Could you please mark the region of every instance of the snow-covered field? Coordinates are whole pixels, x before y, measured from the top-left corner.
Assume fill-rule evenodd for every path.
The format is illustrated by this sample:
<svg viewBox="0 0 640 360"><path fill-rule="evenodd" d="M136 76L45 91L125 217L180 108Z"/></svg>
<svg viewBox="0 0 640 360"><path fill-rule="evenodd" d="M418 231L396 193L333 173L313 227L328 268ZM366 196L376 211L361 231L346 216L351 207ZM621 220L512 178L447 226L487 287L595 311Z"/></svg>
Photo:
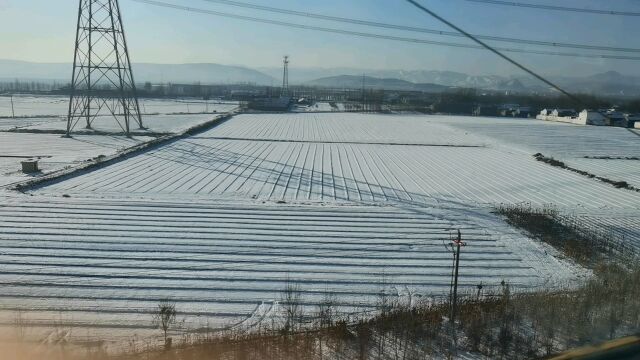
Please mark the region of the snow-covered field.
<svg viewBox="0 0 640 360"><path fill-rule="evenodd" d="M487 137L494 147L502 146L522 151L528 154L540 153L561 160L571 167L617 181L625 181L634 186L640 187L640 161L625 159L630 158L637 159L640 153L640 134L632 130L616 127L583 126L534 120L494 118L485 118L480 121L470 117L443 117L434 117L433 121L440 124L446 124L456 129Z"/></svg>
<svg viewBox="0 0 640 360"><path fill-rule="evenodd" d="M338 142L389 144L454 145L483 146L487 142L469 132L461 132L453 131L450 127L430 121L428 117L412 116L382 115L344 113L334 114L268 114L236 116L232 121L224 124L213 131L200 137L208 136L221 138L298 141L331 143Z"/></svg>
<svg viewBox="0 0 640 360"><path fill-rule="evenodd" d="M5 131L18 128L22 128L35 125L42 124L50 122L60 121L62 119L59 117L42 117L44 118L36 117L31 117L21 118L15 117L17 118L0 118L0 131Z"/></svg>
<svg viewBox="0 0 640 360"><path fill-rule="evenodd" d="M516 288L572 281L580 271L546 254L547 249L528 240L482 209L441 206L414 208L367 206L305 206L270 203L229 203L217 201L161 202L149 200L107 200L20 196L7 198L0 206L0 263L1 303L5 310L24 309L31 320L45 328L58 320L59 326L90 325L97 327L149 327L152 309L160 299L170 298L176 301L188 327L233 325L249 317L259 304L266 303L261 308L276 306L288 277L300 286L305 306L310 312L328 291L335 293L343 311L358 313L371 310L381 289L405 300L446 293L449 289L451 253L444 246L453 230L461 228L466 244L461 272L461 285L470 291L481 283L488 287L496 286L505 278ZM266 325L278 312L273 310L264 320ZM6 310L2 315L9 322L12 312Z"/></svg>
<svg viewBox="0 0 640 360"><path fill-rule="evenodd" d="M519 289L574 282L586 272L556 257L553 250L526 237L489 212L493 204L527 202L539 206L552 204L564 211L578 213L640 245L640 194L536 161L532 155L537 152L597 171L586 160L605 163L601 173L637 182L636 160L587 160L584 156L627 156L640 153L637 136L624 129L574 126L536 121L459 117L305 113L240 115L208 131L158 147L106 167L36 189L25 195L8 194L0 204L0 281L6 286L0 297L0 323L9 323L16 309L28 310L28 317L43 331L57 323L84 325L96 334L109 334L109 329L131 327L137 331L150 325L152 309L161 298L173 298L188 328L229 325L248 326L266 325L280 314L277 303L287 278L300 285L306 310L311 310L327 291L336 292L344 312L371 311L384 281L388 291L405 300L445 294L449 290L451 255L444 247L453 230L460 228L467 245L463 251L461 282L467 290L479 284L496 287L503 279Z"/></svg>
<svg viewBox="0 0 640 360"><path fill-rule="evenodd" d="M598 159L570 158L564 162L571 167L587 171L595 175L604 177L618 181L624 181L640 189L640 161L636 156L636 160L622 159Z"/></svg>
<svg viewBox="0 0 640 360"><path fill-rule="evenodd" d="M145 132L164 133L177 133L184 130L212 119L218 114L182 114L180 115L149 115L143 116L143 125L146 129L139 129L138 125L132 122L130 124L130 130L138 134L144 134ZM92 129L97 131L121 133L124 129L111 116L97 117L92 124ZM23 130L54 131L66 131L67 120L63 118L58 118L50 121L37 123L33 125L22 127ZM78 123L74 129L75 132L86 132L84 124Z"/></svg>
<svg viewBox="0 0 640 360"><path fill-rule="evenodd" d="M156 132L179 132L210 119L218 114L230 112L238 108L238 103L233 102L194 100L176 100L140 99L140 107L143 114L143 125L151 131ZM68 110L69 97L60 96L28 96L14 96L14 109L16 118L12 118L10 98L0 96L0 131L18 128L25 130L52 131L64 131L67 125L66 117ZM96 130L114 132L119 132L123 131L122 127L112 118L108 116L97 117L92 126ZM85 131L84 124L78 123L74 131ZM138 131L136 124L130 123L131 131Z"/></svg>
<svg viewBox="0 0 640 360"><path fill-rule="evenodd" d="M149 140L149 137L136 137L128 138L120 136L91 136L81 135L70 138L64 138L56 134L40 134L0 132L0 188L9 184L31 179L35 176L40 176L49 172L81 164L87 160L103 155L107 156L115 154L119 151ZM33 158L39 159L39 166L41 173L28 175L21 172L21 161Z"/></svg>
<svg viewBox="0 0 640 360"><path fill-rule="evenodd" d="M14 96L14 104L16 115L29 117L0 118L0 187L26 180L54 171L81 164L87 160L103 155L108 156L135 145L151 140L145 133L177 133L210 120L218 115L213 113L203 114L170 114L172 113L205 111L223 113L234 111L237 107L236 103L205 102L196 100L183 101L169 100L141 100L141 105L150 112L159 112L159 115L143 115L143 123L147 130L138 130L136 125L131 123L131 130L139 134L130 139L120 136L96 135L76 135L72 138L61 138L60 133L66 130L67 122L63 115L67 113L68 97L50 96ZM105 116L96 118L93 124L93 129L106 132L122 132L121 128L113 118ZM21 172L20 162L30 158L38 158L41 172L27 176ZM10 97L0 97L0 117L11 115ZM80 123L73 131L88 132ZM21 132L8 132L17 129ZM37 117L47 115L51 117Z"/></svg>
<svg viewBox="0 0 640 360"><path fill-rule="evenodd" d="M227 112L239 105L234 102L228 102L213 100L208 101L191 99L186 100L154 99L140 99L139 102L141 111L145 114L162 114L215 112ZM69 96L47 96L15 95L13 98L13 111L16 117L51 116L64 116L68 114ZM0 117L8 117L12 116L11 98L7 96L0 96Z"/></svg>
<svg viewBox="0 0 640 360"><path fill-rule="evenodd" d="M216 128L186 140L179 141L117 164L40 190L45 193L52 192L105 194L115 193L191 195L202 194L244 199L249 198L296 201L339 201L380 202L398 204L421 204L433 200L459 201L485 204L529 202L539 206L552 203L570 209L624 208L640 210L640 193L621 190L601 182L538 162L530 154L503 150L486 139L417 117L382 116L351 114L289 114L285 115L241 115Z"/></svg>
<svg viewBox="0 0 640 360"><path fill-rule="evenodd" d="M531 152L540 152L560 159L571 158L581 158L585 156L632 156L640 151L640 145L637 135L625 128L596 126L586 126L536 120L531 119L495 118L486 118L455 116L429 116L427 121L440 124L445 124L449 127L478 135L487 137L494 146L509 146Z"/></svg>
<svg viewBox="0 0 640 360"><path fill-rule="evenodd" d="M57 96L43 96L21 95L13 95L13 112L12 109L12 99L8 96L0 96L0 116L5 117L16 116L20 117L37 116L60 116L68 114L69 97Z"/></svg>

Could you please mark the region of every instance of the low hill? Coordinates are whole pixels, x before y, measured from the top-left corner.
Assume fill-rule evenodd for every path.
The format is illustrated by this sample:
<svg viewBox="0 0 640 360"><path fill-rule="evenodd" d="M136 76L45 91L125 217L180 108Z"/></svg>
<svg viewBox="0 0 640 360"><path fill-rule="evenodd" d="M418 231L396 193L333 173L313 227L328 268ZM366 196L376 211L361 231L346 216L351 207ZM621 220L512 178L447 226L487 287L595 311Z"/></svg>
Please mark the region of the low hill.
<svg viewBox="0 0 640 360"><path fill-rule="evenodd" d="M250 83L261 85L271 85L275 79L259 71L239 66L235 66L205 63L197 64L166 64L139 63L132 65L136 82L161 82L190 83L199 82L203 84L217 84ZM55 81L70 82L72 65L68 63L39 63L9 60L0 60L0 79L8 80L39 81Z"/></svg>
<svg viewBox="0 0 640 360"><path fill-rule="evenodd" d="M305 85L312 86L316 86L332 88L341 88L360 89L363 85L363 79L365 88L370 89L400 90L405 91L414 91L441 92L450 89L450 87L435 84L421 83L414 83L409 81L393 78L380 78L365 76L366 77L351 75L341 75L337 76L326 77L306 82Z"/></svg>

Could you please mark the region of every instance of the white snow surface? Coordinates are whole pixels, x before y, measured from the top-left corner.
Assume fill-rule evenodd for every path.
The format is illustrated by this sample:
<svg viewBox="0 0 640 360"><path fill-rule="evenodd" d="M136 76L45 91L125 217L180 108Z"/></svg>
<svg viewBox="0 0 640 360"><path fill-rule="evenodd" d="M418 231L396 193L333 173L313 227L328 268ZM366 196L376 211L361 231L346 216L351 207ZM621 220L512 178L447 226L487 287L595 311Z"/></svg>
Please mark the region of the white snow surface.
<svg viewBox="0 0 640 360"><path fill-rule="evenodd" d="M161 133L178 133L182 131L215 118L219 114L193 114L163 115L149 115L143 116L143 125L145 129L140 129L137 124L130 122L130 131L140 135L146 132ZM92 125L92 130L113 133L121 133L125 130L121 127L125 124L120 124L113 118L109 116L102 116L95 119ZM42 122L22 127L20 128L24 130L53 131L66 131L67 121L65 118L57 118L50 121ZM83 133L91 130L87 130L82 122L78 122L73 131Z"/></svg>
<svg viewBox="0 0 640 360"><path fill-rule="evenodd" d="M175 141L105 167L35 189L26 195L6 194L0 205L0 278L6 290L0 296L5 322L12 318L14 309L28 309L33 323L45 329L63 316L63 322L99 329L132 327L138 330L150 326L151 311L160 299L170 297L176 301L187 327L234 326L248 328L267 325L280 317L278 302L287 277L301 286L306 311L311 311L327 290L338 294L342 312L359 313L372 311L384 277L388 290L402 299L446 294L449 290L451 254L445 247L453 230L460 228L467 245L463 250L461 282L466 292L478 285L497 286L503 279L519 290L574 283L589 273L565 260L549 247L528 238L489 212L498 203L530 203L536 206L552 204L564 211L584 215L640 247L640 193L623 189L536 161L532 155L539 152L581 167L581 160L613 164L583 156L625 156L640 149L635 133L600 127L583 127L528 120L432 116L414 116L329 113L239 115L204 133ZM634 160L614 160L629 165L607 165L598 172L635 182Z"/></svg>
<svg viewBox="0 0 640 360"><path fill-rule="evenodd" d="M9 117L14 115L18 117L49 116L66 116L68 112L69 100L69 96L52 96L14 95L13 98L14 105L12 114L11 99L9 96L0 96L0 117ZM218 113L230 111L238 105L236 102L232 102L213 100L181 99L180 100L166 99L143 99L139 99L140 109L144 114L164 114L187 113L197 113L217 111Z"/></svg>
<svg viewBox="0 0 640 360"><path fill-rule="evenodd" d="M0 132L0 188L7 185L31 179L54 171L81 164L87 160L101 155L108 156L130 147L152 139L147 137L136 137L128 138L121 136L102 136L80 135L69 138L63 138L57 134L41 134ZM28 159L39 159L40 173L32 174L24 174L21 170L21 162Z"/></svg>
<svg viewBox="0 0 640 360"><path fill-rule="evenodd" d="M231 112L238 108L238 103L229 101L185 99L178 100L166 99L140 99L139 102L143 120L143 126L153 132L179 132L210 119L218 114ZM15 118L12 117L10 97L0 95L0 130L19 129L46 131L57 130L55 131L66 130L67 122L66 116L68 112L69 96L39 96L17 95L13 97ZM99 116L92 125L92 129L110 132L121 132L125 130L110 116ZM84 123L80 122L74 127L74 131L86 131ZM130 127L131 131L139 131L137 124L131 123Z"/></svg>
<svg viewBox="0 0 640 360"><path fill-rule="evenodd" d="M209 131L148 152L142 155L40 190L45 193L50 192L109 194L114 193L191 195L196 194L221 196L227 198L299 201L303 200L377 202L414 205L434 200L457 201L475 204L516 203L527 202L537 205L553 204L568 209L596 209L605 208L640 209L640 193L617 189L608 184L538 162L526 151L511 151L500 144L494 145L491 139L458 130L425 117L348 114L279 114L275 115L241 115Z"/></svg>
<svg viewBox="0 0 640 360"><path fill-rule="evenodd" d="M502 146L523 151L527 154L541 153L565 162L568 166L616 181L624 181L640 189L640 154L640 134L632 130L616 127L587 126L525 119L485 118L481 120L471 117L444 117L433 117L432 121L489 138L493 145L497 147Z"/></svg>
<svg viewBox="0 0 640 360"><path fill-rule="evenodd" d="M110 156L128 148L153 139L150 135L170 133L179 133L192 127L214 119L218 114L175 114L147 115L143 116L144 126L148 129L140 130L131 123L131 129L137 135L130 138L100 134L91 134L79 125L74 129L75 133L82 130L83 134L74 133L72 138L62 138L60 132L66 130L67 122L64 117L0 118L0 189L6 186L45 175L55 171L79 165L90 159L103 155ZM97 117L93 124L93 130L105 132L122 132L120 126L112 117ZM54 104L60 103L64 99L57 97L17 97L17 101L21 101L39 105ZM33 174L22 174L20 162L31 158L38 159L41 172ZM161 108L175 110L184 105L183 101L147 100L145 102ZM238 106L232 104L210 104L208 110L212 111L216 105L221 113L235 110ZM18 129L18 132L8 131ZM0 102L5 98L0 97ZM200 102L194 102L199 106Z"/></svg>
<svg viewBox="0 0 640 360"><path fill-rule="evenodd" d="M60 117L18 117L14 118L0 118L0 131L4 131L31 126L52 122L61 121Z"/></svg>
<svg viewBox="0 0 640 360"><path fill-rule="evenodd" d="M488 289L504 279L518 289L572 282L584 274L580 269L552 256L552 250L531 241L488 213L486 209L444 205L415 207L344 205L288 205L273 203L205 201L174 202L145 199L132 200L116 199L32 197L24 196L7 196L0 206L0 281L2 285L0 318L9 322L15 309L25 310L33 324L45 328L54 324L100 328L145 328L151 325L151 314L159 299L168 298L175 300L186 327L265 326L283 314L270 308L277 305L287 278L300 285L305 309L310 313L327 292L335 293L342 312L360 314L374 310L377 294L382 290L405 301L425 296L441 296L449 291L451 254L445 247L454 229L461 229L466 243L460 281L463 291L472 291L480 282Z"/></svg>
<svg viewBox="0 0 640 360"><path fill-rule="evenodd" d="M241 139L278 140L317 142L356 142L382 144L462 145L475 146L481 146L487 143L482 139L468 132L455 131L446 125L437 123L424 116L411 116L383 115L348 113L317 114L264 114L235 116L233 120L201 136Z"/></svg>

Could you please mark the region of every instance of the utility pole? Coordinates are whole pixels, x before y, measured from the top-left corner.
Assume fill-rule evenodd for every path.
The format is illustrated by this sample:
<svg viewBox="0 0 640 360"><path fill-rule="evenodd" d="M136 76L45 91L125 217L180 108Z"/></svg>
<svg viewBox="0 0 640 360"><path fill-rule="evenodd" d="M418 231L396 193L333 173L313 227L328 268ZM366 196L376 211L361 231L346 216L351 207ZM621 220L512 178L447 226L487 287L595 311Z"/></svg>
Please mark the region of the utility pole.
<svg viewBox="0 0 640 360"><path fill-rule="evenodd" d="M451 335L452 353L454 352L457 344L456 334L455 327L455 320L457 312L457 293L459 272L459 268L461 247L466 246L466 244L462 241L461 237L461 233L459 229L457 231L457 237L451 241L451 247L454 258L454 270L452 276L450 295L451 295L450 323L451 325Z"/></svg>
<svg viewBox="0 0 640 360"><path fill-rule="evenodd" d="M281 97L284 97L289 95L289 73L288 69L289 63L289 56L284 56L283 61L283 80L282 84Z"/></svg>
<svg viewBox="0 0 640 360"><path fill-rule="evenodd" d="M365 75L363 72L362 79L362 109L364 113L365 111Z"/></svg>
<svg viewBox="0 0 640 360"><path fill-rule="evenodd" d="M457 293L459 273L459 267L461 247L466 245L461 239L461 233L459 229L457 232L457 238L452 240L452 245L454 257L455 264L454 265L454 271L453 282L452 295L451 318L452 323L455 322L455 318L457 309Z"/></svg>
<svg viewBox="0 0 640 360"><path fill-rule="evenodd" d="M13 99L13 94L11 94L10 97L12 113L12 118L15 118L14 104Z"/></svg>

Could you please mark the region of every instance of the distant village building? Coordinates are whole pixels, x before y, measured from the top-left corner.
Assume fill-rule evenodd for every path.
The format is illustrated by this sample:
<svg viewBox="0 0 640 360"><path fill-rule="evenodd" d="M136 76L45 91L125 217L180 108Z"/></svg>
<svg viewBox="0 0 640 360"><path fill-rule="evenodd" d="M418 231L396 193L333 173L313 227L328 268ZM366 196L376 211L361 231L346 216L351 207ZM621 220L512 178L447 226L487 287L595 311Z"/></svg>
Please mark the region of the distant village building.
<svg viewBox="0 0 640 360"><path fill-rule="evenodd" d="M508 117L514 117L518 110L520 106L517 104L503 104L498 107L498 112L499 116Z"/></svg>
<svg viewBox="0 0 640 360"><path fill-rule="evenodd" d="M610 126L623 127L627 127L627 119L623 113L616 111L611 111L606 112L605 115L606 116L605 125Z"/></svg>
<svg viewBox="0 0 640 360"><path fill-rule="evenodd" d="M288 111L292 104L292 98L286 96L282 96L277 98L257 98L249 101L248 106L250 109L266 111L274 111L281 112Z"/></svg>
<svg viewBox="0 0 640 360"><path fill-rule="evenodd" d="M538 120L553 121L569 123L580 125L611 126L620 127L633 127L640 122L640 115L636 115L624 114L613 109L603 109L595 110L585 109L578 114L572 109L555 109L551 111L544 109L536 117Z"/></svg>
<svg viewBox="0 0 640 360"><path fill-rule="evenodd" d="M474 116L487 116L491 117L498 116L498 106L494 105L487 105L479 104L474 108L473 113Z"/></svg>
<svg viewBox="0 0 640 360"><path fill-rule="evenodd" d="M484 104L477 104L472 113L472 114L476 116L495 116L508 117L529 118L532 113L531 107L523 106L516 104L488 105Z"/></svg>
<svg viewBox="0 0 640 360"><path fill-rule="evenodd" d="M576 110L572 109L554 109L551 115L555 116L556 117L574 117L577 115Z"/></svg>
<svg viewBox="0 0 640 360"><path fill-rule="evenodd" d="M606 118L599 112L594 110L590 110L584 109L586 110L581 111L578 117L580 121L579 120L579 124L586 125L594 125L601 126L606 125Z"/></svg>
<svg viewBox="0 0 640 360"><path fill-rule="evenodd" d="M569 123L578 124L585 124L580 122L583 121L577 115L575 109L543 109L536 117L537 120L552 121Z"/></svg>
<svg viewBox="0 0 640 360"><path fill-rule="evenodd" d="M554 110L547 109L543 109L536 117L537 120L553 121L569 123L578 124L583 124L580 119L577 115L575 109L552 109Z"/></svg>
<svg viewBox="0 0 640 360"><path fill-rule="evenodd" d="M516 113L515 112L515 117L524 118L528 118L532 116L533 111L531 107L519 107Z"/></svg>
<svg viewBox="0 0 640 360"><path fill-rule="evenodd" d="M640 113L636 114L628 114L626 115L627 121L627 127L632 128L640 128Z"/></svg>

